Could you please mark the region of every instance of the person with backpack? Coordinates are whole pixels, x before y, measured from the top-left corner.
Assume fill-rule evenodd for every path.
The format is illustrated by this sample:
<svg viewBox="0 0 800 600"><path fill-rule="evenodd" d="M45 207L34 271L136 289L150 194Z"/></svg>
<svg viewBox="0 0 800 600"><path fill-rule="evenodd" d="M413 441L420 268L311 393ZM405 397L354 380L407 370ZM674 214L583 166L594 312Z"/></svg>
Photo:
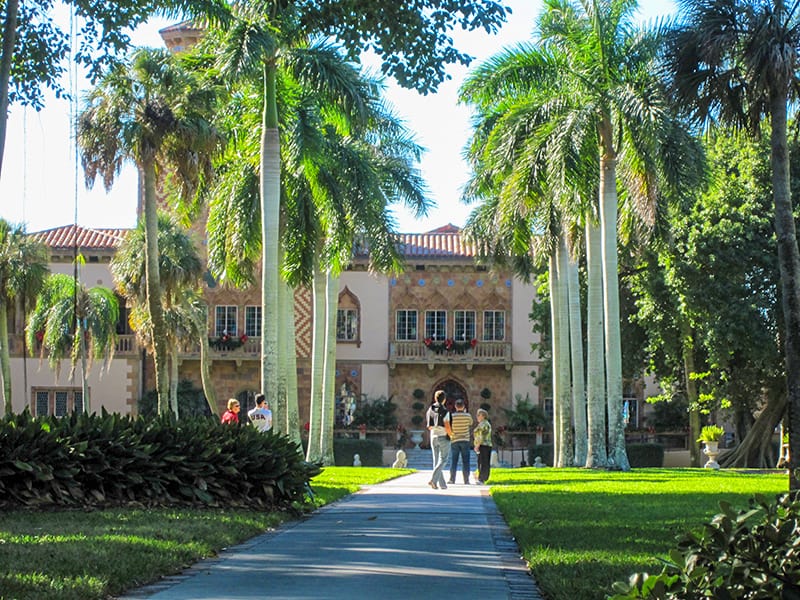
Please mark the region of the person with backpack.
<svg viewBox="0 0 800 600"><path fill-rule="evenodd" d="M444 465L450 455L450 436L452 432L449 412L445 406L446 395L442 389L434 393L434 400L429 409L426 416L428 429L430 433L430 440L433 462L433 470L431 479L427 484L433 489L447 489L443 472Z"/></svg>

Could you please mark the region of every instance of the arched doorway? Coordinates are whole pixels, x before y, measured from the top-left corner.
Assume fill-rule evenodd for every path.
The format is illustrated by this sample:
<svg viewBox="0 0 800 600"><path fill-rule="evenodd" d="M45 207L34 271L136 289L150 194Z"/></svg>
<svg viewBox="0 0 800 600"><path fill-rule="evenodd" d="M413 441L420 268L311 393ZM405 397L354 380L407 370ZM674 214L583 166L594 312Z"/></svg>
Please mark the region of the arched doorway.
<svg viewBox="0 0 800 600"><path fill-rule="evenodd" d="M457 381L453 379L445 379L435 386L433 391L434 395L438 390L443 390L446 395L446 405L448 410L455 411L455 402L457 399L461 399L465 402L466 410L469 411L469 400L465 388Z"/></svg>

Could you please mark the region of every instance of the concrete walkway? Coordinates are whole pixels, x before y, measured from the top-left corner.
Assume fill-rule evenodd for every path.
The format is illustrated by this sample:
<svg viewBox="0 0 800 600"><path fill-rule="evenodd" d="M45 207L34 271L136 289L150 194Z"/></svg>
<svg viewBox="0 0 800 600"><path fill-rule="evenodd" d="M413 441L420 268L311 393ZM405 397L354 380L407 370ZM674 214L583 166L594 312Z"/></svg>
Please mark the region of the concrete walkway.
<svg viewBox="0 0 800 600"><path fill-rule="evenodd" d="M263 598L308 599L378 598L385 600L441 598L520 599L542 599L486 486L453 484L446 490L434 490L427 486L431 471L423 471L370 487L321 509L301 521L290 523L199 563L178 576L166 578L156 584L130 592L123 600L148 598L156 600L227 600Z"/></svg>

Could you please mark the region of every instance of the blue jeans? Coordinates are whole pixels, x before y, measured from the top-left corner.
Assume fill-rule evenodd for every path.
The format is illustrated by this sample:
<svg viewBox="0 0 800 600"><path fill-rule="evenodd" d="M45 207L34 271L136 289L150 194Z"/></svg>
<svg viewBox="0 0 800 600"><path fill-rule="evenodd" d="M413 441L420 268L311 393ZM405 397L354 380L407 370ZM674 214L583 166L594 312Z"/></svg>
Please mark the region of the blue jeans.
<svg viewBox="0 0 800 600"><path fill-rule="evenodd" d="M451 443L450 481L450 483L455 483L455 476L459 460L459 455L461 458L463 480L465 484L469 484L470 466L470 441L456 441Z"/></svg>
<svg viewBox="0 0 800 600"><path fill-rule="evenodd" d="M431 439L431 445L433 460L433 471L431 481L436 485L445 489L446 483L442 471L450 453L450 440L445 436L438 436Z"/></svg>

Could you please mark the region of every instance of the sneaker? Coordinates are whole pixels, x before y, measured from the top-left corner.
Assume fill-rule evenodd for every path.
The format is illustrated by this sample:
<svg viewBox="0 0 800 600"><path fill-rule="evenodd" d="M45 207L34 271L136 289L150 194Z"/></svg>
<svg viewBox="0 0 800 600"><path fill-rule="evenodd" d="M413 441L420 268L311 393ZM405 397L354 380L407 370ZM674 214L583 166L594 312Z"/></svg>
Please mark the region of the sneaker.
<svg viewBox="0 0 800 600"><path fill-rule="evenodd" d="M455 484L455 481L453 480L449 480L448 483L451 484Z"/></svg>
<svg viewBox="0 0 800 600"><path fill-rule="evenodd" d="M441 485L440 483L440 489L447 489L447 484L446 486L443 482Z"/></svg>
<svg viewBox="0 0 800 600"><path fill-rule="evenodd" d="M429 481L428 484L432 489L437 489L437 485L432 481Z"/></svg>

